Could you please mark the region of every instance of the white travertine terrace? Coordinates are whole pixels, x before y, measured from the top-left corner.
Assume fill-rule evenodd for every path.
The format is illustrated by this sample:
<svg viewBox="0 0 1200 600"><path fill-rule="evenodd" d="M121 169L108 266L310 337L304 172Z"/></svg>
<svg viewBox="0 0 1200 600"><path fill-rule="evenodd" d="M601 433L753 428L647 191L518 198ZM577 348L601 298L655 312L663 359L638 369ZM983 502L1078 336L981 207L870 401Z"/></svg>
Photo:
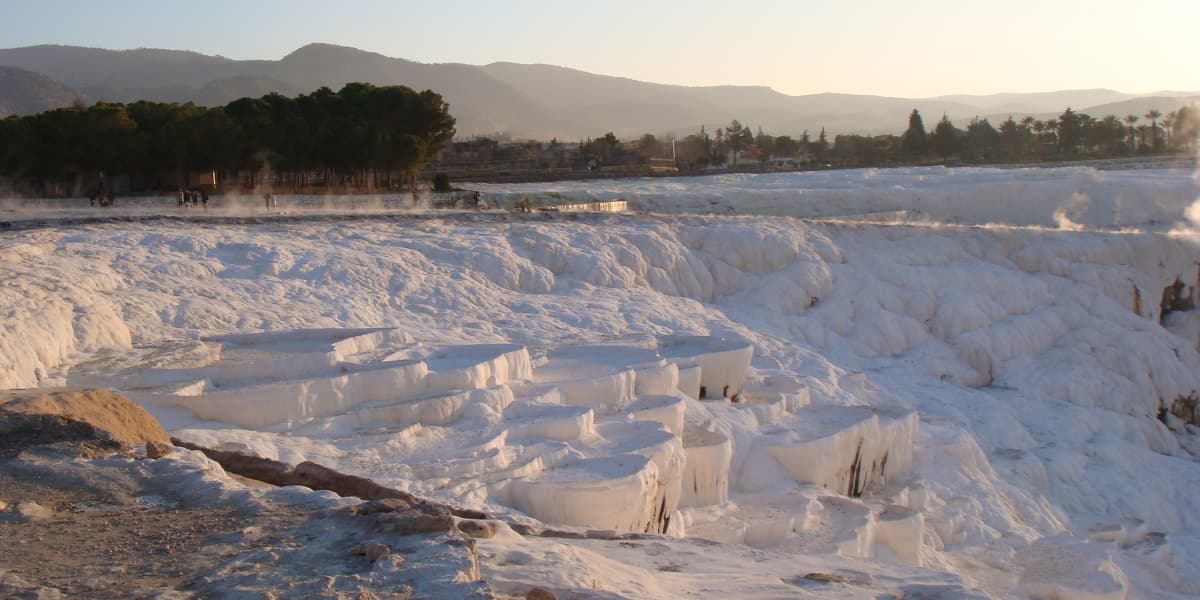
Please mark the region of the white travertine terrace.
<svg viewBox="0 0 1200 600"><path fill-rule="evenodd" d="M761 428L752 446L742 450L750 465L771 460L798 482L857 497L871 484L903 470L911 460L916 415L880 416L865 407L810 407L808 389L802 382L765 380L747 388L753 348L748 343L712 337L663 337L655 347L582 346L557 349L535 360L524 346L504 344L429 347L395 330L318 330L287 333L228 336L207 340L217 346L216 361L195 369L176 369L146 376L178 381L136 394L141 401L187 408L200 418L280 432L369 432L408 427L412 433L399 439L415 441L444 430L437 453L418 447L398 467L450 489L485 489L491 499L549 523L658 533L685 531L680 508L727 504L733 482L743 492L773 485L757 467L734 472L736 437L707 425L709 408L725 407L748 416L753 427Z"/></svg>

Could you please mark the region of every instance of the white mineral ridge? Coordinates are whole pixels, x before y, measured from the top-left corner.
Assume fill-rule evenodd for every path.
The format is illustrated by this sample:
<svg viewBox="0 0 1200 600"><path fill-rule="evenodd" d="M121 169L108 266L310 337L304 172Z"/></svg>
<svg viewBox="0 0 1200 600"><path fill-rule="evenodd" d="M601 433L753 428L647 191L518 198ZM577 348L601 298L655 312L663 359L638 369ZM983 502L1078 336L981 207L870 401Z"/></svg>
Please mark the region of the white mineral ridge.
<svg viewBox="0 0 1200 600"><path fill-rule="evenodd" d="M546 198L548 203L625 199L633 210L673 213L780 215L813 218L848 217L940 223L987 224L1073 228L1169 226L1184 217L1185 211L1197 198L1192 171L1176 169L1099 170L1090 166L1043 168L938 167L840 170L792 173L728 174L713 176L574 181L478 185L484 191L501 199Z"/></svg>
<svg viewBox="0 0 1200 600"><path fill-rule="evenodd" d="M1162 290L1176 281L1195 287L1200 247L1184 213L1200 194L1191 172L1176 170L1103 171L1074 167L1047 169L907 169L487 186L488 193L627 199L636 209L675 214L497 218L484 214L386 220L302 218L291 223L140 221L16 228L0 238L0 388L101 384L126 391L185 439L293 462L312 460L445 501L547 526L657 530L690 537L624 542L521 537L510 531L479 543L483 575L503 592L520 595L536 583L567 597L592 591L634 597L936 596L1188 598L1200 587L1200 445L1195 428L1158 416L1162 406L1200 390L1199 319L1194 311L1161 315ZM704 335L715 348L673 357L669 340ZM217 337L264 332L285 336L259 349ZM886 469L854 468L865 490L849 498L853 455ZM286 337L322 330L350 332L317 342ZM836 574L842 583L815 583L807 573Z"/></svg>

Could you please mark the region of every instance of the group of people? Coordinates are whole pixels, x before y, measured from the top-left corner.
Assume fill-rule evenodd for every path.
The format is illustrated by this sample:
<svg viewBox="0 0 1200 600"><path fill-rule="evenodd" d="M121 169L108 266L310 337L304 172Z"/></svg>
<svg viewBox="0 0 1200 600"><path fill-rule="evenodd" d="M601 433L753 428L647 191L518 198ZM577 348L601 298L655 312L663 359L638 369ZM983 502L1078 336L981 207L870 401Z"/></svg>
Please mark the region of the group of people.
<svg viewBox="0 0 1200 600"><path fill-rule="evenodd" d="M186 190L180 189L177 194L177 203L179 207L186 209L193 207L198 207L202 206L207 211L209 198L207 192L201 189L192 189Z"/></svg>
<svg viewBox="0 0 1200 600"><path fill-rule="evenodd" d="M264 193L263 196L264 201L264 205L266 209L279 208L278 197L276 194L270 193Z"/></svg>
<svg viewBox="0 0 1200 600"><path fill-rule="evenodd" d="M472 205L475 210L488 210L489 206L488 202L479 191L475 191L472 195ZM522 197L519 201L515 203L514 207L518 212L525 213L533 213L533 205L527 197ZM435 208L438 206L435 203Z"/></svg>

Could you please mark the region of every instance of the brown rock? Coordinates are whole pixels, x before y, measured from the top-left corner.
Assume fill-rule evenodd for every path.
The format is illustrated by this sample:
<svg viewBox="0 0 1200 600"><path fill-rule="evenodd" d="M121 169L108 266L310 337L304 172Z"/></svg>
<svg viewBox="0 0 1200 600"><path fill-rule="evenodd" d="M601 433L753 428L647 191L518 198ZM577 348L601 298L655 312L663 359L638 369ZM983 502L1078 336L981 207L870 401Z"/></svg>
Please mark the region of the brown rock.
<svg viewBox="0 0 1200 600"><path fill-rule="evenodd" d="M150 459L158 459L173 453L173 446L155 441L150 441L146 443L146 457Z"/></svg>
<svg viewBox="0 0 1200 600"><path fill-rule="evenodd" d="M584 532L564 530L546 529L541 531L539 535L542 537L549 537L567 539L586 539L587 535Z"/></svg>
<svg viewBox="0 0 1200 600"><path fill-rule="evenodd" d="M356 554L365 556L369 560L373 562L390 554L390 548L383 544L375 542L363 542L352 551Z"/></svg>
<svg viewBox="0 0 1200 600"><path fill-rule="evenodd" d="M473 538L488 539L494 537L498 530L498 523L493 520L462 520L458 522L458 530Z"/></svg>
<svg viewBox="0 0 1200 600"><path fill-rule="evenodd" d="M522 523L510 523L509 525L512 530L522 536L540 536L544 532L540 528L530 525Z"/></svg>
<svg viewBox="0 0 1200 600"><path fill-rule="evenodd" d="M442 507L427 505L416 509L380 514L381 522L388 530L401 535L414 535L430 533L439 533L452 531L455 527L455 520L448 510Z"/></svg>
<svg viewBox="0 0 1200 600"><path fill-rule="evenodd" d="M532 587L525 595L525 600L557 600L557 597L555 593L542 587Z"/></svg>
<svg viewBox="0 0 1200 600"><path fill-rule="evenodd" d="M489 519L489 515L486 513L478 510L457 508L451 507L451 512L456 516L464 519L483 520Z"/></svg>
<svg viewBox="0 0 1200 600"><path fill-rule="evenodd" d="M840 575L828 573L813 572L800 577L805 580L826 583L844 583L847 579Z"/></svg>
<svg viewBox="0 0 1200 600"><path fill-rule="evenodd" d="M369 479L343 473L316 463L305 461L292 468L291 475L294 484L302 485L315 489L331 490L343 496L353 496L368 500L375 500L389 498L398 498L415 504L421 501L414 496L402 491L382 486Z"/></svg>
<svg viewBox="0 0 1200 600"><path fill-rule="evenodd" d="M149 413L133 402L114 392L97 389L65 389L52 391L40 390L23 390L0 392L0 452L18 452L31 446L67 443L78 443L95 450L99 445L115 450L149 442L169 443L168 436L161 426Z"/></svg>
<svg viewBox="0 0 1200 600"><path fill-rule="evenodd" d="M291 465L273 460L231 451L212 449L193 444L177 438L172 438L171 441L175 446L203 452L207 457L219 463L226 471L257 480L279 486L292 485L302 485L291 476Z"/></svg>
<svg viewBox="0 0 1200 600"><path fill-rule="evenodd" d="M403 499L397 498L386 498L384 499L364 502L353 507L353 513L361 515L367 515L381 513L385 513L409 510L413 508L411 503Z"/></svg>

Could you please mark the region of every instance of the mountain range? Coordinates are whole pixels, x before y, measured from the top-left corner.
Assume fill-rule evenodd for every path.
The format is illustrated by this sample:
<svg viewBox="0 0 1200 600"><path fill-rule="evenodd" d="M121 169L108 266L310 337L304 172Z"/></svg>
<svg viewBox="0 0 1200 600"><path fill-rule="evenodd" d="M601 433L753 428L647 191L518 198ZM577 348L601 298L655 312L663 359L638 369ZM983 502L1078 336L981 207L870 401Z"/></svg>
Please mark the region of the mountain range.
<svg viewBox="0 0 1200 600"><path fill-rule="evenodd" d="M1136 114L1155 108L1165 113L1200 99L1200 92L1165 92L1135 96L1105 89L983 95L952 95L918 99L831 93L792 96L761 86L688 86L657 84L548 65L499 62L481 66L453 63L421 63L342 46L311 43L278 60L236 60L186 51L153 49L113 50L55 45L0 49L0 114L29 114L79 101L131 101L141 99L217 106L243 96L257 97L273 91L292 96L324 86L337 89L347 82L362 81L381 85L402 84L420 90L430 88L443 96L457 120L458 137L503 133L515 138L576 139L601 136L610 130L624 139L644 133L686 135L702 126L719 127L733 119L778 135L827 130L830 134L899 132L907 126L907 116L915 107L925 116L927 129L944 113L962 127L967 119L977 116L998 120L1029 115L1041 118L1055 116L1068 106L1094 116Z"/></svg>

